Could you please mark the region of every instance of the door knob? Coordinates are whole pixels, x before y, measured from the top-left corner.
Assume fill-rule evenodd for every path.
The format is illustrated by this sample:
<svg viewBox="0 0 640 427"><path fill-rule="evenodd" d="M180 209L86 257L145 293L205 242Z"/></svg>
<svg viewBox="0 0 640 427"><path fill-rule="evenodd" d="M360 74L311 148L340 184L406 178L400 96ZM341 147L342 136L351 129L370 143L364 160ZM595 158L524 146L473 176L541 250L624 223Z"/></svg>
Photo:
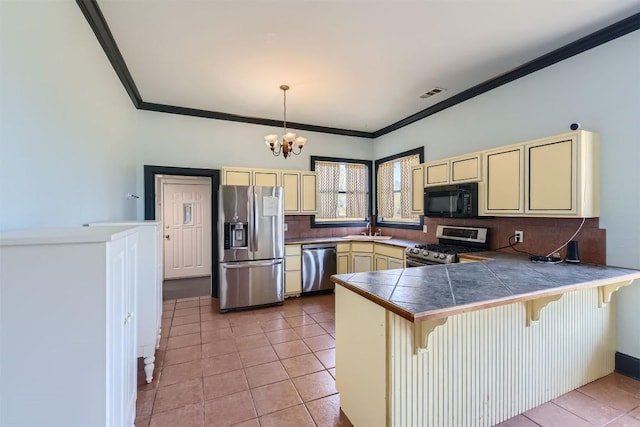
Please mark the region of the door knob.
<svg viewBox="0 0 640 427"><path fill-rule="evenodd" d="M166 237L165 238L168 240L170 240L170 235L168 234L164 236Z"/></svg>

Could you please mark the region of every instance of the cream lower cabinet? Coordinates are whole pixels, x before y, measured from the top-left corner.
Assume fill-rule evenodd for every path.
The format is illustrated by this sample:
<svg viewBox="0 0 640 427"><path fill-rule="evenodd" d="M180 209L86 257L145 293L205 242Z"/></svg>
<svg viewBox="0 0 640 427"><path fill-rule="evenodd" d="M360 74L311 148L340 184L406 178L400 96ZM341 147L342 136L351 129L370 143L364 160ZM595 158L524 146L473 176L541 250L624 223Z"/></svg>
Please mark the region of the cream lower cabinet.
<svg viewBox="0 0 640 427"><path fill-rule="evenodd" d="M70 227L55 229L35 229L0 233L0 294L2 298L0 333L2 344L0 395L0 426L98 426L111 427L132 426L135 421L137 380L136 345L136 292L140 249L138 227Z"/></svg>
<svg viewBox="0 0 640 427"><path fill-rule="evenodd" d="M404 248L388 245L376 243L375 246L375 271L391 269L400 269L405 267L405 257Z"/></svg>
<svg viewBox="0 0 640 427"><path fill-rule="evenodd" d="M350 243L337 243L336 247L337 253L337 263L336 261L337 269L337 274L344 274L352 272L349 267L350 265Z"/></svg>
<svg viewBox="0 0 640 427"><path fill-rule="evenodd" d="M337 274L366 272L391 269L399 269L405 267L405 263L404 248L388 244L369 242L354 242L350 243L337 243Z"/></svg>
<svg viewBox="0 0 640 427"><path fill-rule="evenodd" d="M302 273L301 269L302 263L302 256L301 245L297 244L292 244L290 245L285 245L285 297L300 296L302 289Z"/></svg>
<svg viewBox="0 0 640 427"><path fill-rule="evenodd" d="M374 243L352 242L351 245L351 272L356 273L373 271L374 267Z"/></svg>

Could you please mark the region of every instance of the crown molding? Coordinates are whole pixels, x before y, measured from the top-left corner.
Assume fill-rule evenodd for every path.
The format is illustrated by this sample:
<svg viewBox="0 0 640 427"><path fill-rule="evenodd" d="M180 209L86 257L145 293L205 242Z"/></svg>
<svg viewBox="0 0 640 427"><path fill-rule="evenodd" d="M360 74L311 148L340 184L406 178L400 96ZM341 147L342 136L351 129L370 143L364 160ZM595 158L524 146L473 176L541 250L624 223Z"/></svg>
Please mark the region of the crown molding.
<svg viewBox="0 0 640 427"><path fill-rule="evenodd" d="M414 114L373 132L346 129L292 122L288 122L288 127L300 130L355 137L374 139L387 134L508 83L615 39L640 29L640 12L526 63L519 67L474 86ZM136 108L142 110L159 112L260 125L282 127L284 122L277 120L244 116L227 113L154 103L143 101L96 0L76 0L77 3Z"/></svg>

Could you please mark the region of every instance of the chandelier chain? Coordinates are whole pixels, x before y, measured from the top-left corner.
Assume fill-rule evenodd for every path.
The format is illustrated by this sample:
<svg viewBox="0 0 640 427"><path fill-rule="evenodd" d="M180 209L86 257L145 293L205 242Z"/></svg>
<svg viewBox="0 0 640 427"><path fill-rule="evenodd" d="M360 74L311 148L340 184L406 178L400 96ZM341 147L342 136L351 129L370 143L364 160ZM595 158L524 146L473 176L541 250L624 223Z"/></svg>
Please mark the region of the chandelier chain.
<svg viewBox="0 0 640 427"><path fill-rule="evenodd" d="M286 90L287 89L283 90L283 95L284 102L283 100L284 106L283 108L284 112L284 122L283 120L284 127L284 131L285 135L287 132L287 128L286 111Z"/></svg>

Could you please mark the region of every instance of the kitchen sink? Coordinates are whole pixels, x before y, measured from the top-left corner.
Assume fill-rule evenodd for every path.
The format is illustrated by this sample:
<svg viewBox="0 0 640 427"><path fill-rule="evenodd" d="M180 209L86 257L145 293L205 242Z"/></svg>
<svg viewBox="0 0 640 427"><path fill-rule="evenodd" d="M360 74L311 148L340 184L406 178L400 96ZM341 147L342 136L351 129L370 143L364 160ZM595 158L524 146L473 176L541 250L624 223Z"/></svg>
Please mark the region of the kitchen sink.
<svg viewBox="0 0 640 427"><path fill-rule="evenodd" d="M347 235L349 236L344 236L343 239L352 240L374 241L379 240L387 240L392 238L392 236L377 236L355 235Z"/></svg>

